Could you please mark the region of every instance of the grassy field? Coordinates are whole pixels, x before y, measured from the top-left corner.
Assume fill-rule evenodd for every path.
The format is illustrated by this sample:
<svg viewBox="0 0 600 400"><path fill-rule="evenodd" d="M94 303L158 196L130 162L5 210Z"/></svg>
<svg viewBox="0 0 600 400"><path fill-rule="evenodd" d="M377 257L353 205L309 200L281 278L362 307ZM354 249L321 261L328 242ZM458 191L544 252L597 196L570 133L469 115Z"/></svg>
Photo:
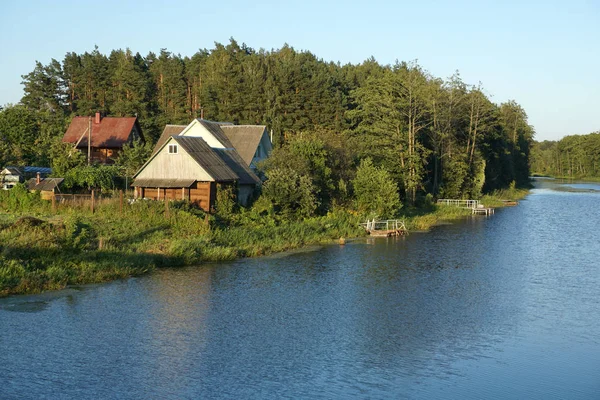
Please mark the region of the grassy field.
<svg viewBox="0 0 600 400"><path fill-rule="evenodd" d="M162 202L140 201L131 204L124 202L122 210L118 198L100 200L92 214L88 204L59 205L53 211L50 202L41 200L38 195L14 190L0 193L0 296L60 289L68 285L101 282L147 273L157 268L199 264L205 261L230 260L241 257L254 257L297 248L308 245L329 243L342 237L349 238L366 235L358 223L364 218L346 210L339 210L323 216L299 220L288 220L272 213L253 209L239 211L226 216L206 214L183 203L172 202L168 208ZM431 205L418 209L401 209L401 217L409 230L427 230L443 221L470 216L470 210ZM492 206L502 204L501 199L514 199L524 196L526 191L499 193L483 198L484 204Z"/></svg>

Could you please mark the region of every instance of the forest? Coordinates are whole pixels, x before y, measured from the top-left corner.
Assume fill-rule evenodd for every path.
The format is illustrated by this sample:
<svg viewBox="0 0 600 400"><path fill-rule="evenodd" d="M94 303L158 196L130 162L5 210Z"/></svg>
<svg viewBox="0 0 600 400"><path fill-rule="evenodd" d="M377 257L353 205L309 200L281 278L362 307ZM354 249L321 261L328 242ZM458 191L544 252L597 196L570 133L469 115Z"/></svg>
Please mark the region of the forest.
<svg viewBox="0 0 600 400"><path fill-rule="evenodd" d="M263 191L265 200L279 210L321 215L337 205L351 205L359 210L385 214L392 207L417 204L425 198L479 198L482 194L511 186L528 185L530 155L534 133L524 109L514 100L495 105L481 84L464 83L458 72L447 78L435 77L415 61L382 65L372 58L355 65L324 61L309 51L298 51L287 44L276 50L253 49L232 39L226 45L217 43L212 50L203 49L190 56L175 55L163 48L158 55L151 52L146 55L119 49L103 55L98 48L82 54L69 52L60 61L53 59L45 65L37 61L32 71L23 75L24 95L18 104L5 106L0 112L0 165L26 165L51 166L56 176L83 167L81 160L65 160L67 150L61 139L72 117L91 115L98 111L108 116L137 116L149 145L127 151L114 171L115 175L132 176L166 124L186 124L200 116L213 121L266 125L273 135L274 149L271 159L263 166L267 179Z"/></svg>
<svg viewBox="0 0 600 400"><path fill-rule="evenodd" d="M600 131L586 135L574 135L566 136L558 141L551 141L535 142L532 148L531 161L531 165L532 173L547 176L570 178L596 178L600 177Z"/></svg>

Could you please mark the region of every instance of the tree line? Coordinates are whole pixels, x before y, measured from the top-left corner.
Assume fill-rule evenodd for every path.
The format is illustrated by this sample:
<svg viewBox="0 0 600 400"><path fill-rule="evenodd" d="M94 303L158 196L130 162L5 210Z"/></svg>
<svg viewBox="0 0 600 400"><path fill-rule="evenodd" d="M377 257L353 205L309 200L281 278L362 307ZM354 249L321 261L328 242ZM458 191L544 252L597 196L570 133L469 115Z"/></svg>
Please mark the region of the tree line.
<svg viewBox="0 0 600 400"><path fill-rule="evenodd" d="M585 178L600 177L600 131L586 135L574 135L566 136L558 141L551 141L535 142L532 148L532 172L537 174L558 177Z"/></svg>
<svg viewBox="0 0 600 400"><path fill-rule="evenodd" d="M150 143L155 141L166 124L186 124L199 116L216 121L266 125L273 134L275 152L263 168L282 184L287 180L298 182L294 187L311 191L314 198L304 198L299 209L325 211L338 204L378 197L381 193L365 193L365 185L375 190L393 191L403 203L414 204L429 194L436 197L477 198L483 193L515 184L527 185L529 173L529 158L534 132L522 107L513 100L498 105L492 102L482 86L466 84L457 73L446 79L433 76L416 62L398 62L384 66L371 58L357 65L327 62L308 51L298 51L287 45L275 50L255 50L232 39L225 45L217 43L212 50L201 49L189 58L163 50L143 56L128 49L102 54L98 48L82 54L67 53L62 61L52 60L47 65L37 62L32 72L23 75L24 95L19 104L8 106L0 112L0 164L64 165L65 146L59 143L72 117L76 115L92 115L98 110L109 116L138 116L144 135ZM382 176L391 184L368 185L364 182L382 182ZM353 185L357 178L363 183L360 188ZM265 184L266 194L275 192ZM364 178L367 170L374 179Z"/></svg>

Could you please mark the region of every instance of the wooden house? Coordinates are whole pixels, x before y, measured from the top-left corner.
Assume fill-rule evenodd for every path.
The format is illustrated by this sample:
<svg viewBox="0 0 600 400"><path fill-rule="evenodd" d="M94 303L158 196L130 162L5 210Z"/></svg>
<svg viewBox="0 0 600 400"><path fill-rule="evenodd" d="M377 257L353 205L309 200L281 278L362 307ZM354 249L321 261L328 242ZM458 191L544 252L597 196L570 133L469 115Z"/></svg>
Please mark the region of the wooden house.
<svg viewBox="0 0 600 400"><path fill-rule="evenodd" d="M172 135L195 137L201 137L213 148L234 148L249 167L256 170L256 164L261 161L267 158L272 150L272 145L266 127L262 125L236 125L226 122L215 122L202 119L195 119L188 125L167 125L157 143L154 150L156 152Z"/></svg>
<svg viewBox="0 0 600 400"><path fill-rule="evenodd" d="M133 184L136 198L145 198L157 200L176 200L183 199L195 203L205 210L209 211L215 206L217 184L237 184L237 199L240 204L246 204L260 180L250 169L235 150L229 146L211 147L203 137L174 135L167 138L135 175ZM215 144L216 139L212 137L211 143Z"/></svg>
<svg viewBox="0 0 600 400"><path fill-rule="evenodd" d="M75 148L84 153L87 157L88 151L88 138L91 137L90 146L90 152L91 162L106 164L112 164L125 144L129 144L136 139L144 140L141 129L136 117L103 117L97 112L94 118L78 116L73 119L63 138L63 142L74 144Z"/></svg>

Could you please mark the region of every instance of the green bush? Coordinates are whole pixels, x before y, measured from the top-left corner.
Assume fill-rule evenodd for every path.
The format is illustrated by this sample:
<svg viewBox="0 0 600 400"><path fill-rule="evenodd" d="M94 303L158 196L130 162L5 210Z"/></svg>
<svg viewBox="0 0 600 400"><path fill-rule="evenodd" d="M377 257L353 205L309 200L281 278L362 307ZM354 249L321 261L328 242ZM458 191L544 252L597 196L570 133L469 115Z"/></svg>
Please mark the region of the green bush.
<svg viewBox="0 0 600 400"><path fill-rule="evenodd" d="M84 222L82 218L75 215L71 215L65 219L64 223L65 225L66 241L67 245L73 248L82 250L85 249L89 249L93 248L92 242L96 237L94 230L88 222Z"/></svg>
<svg viewBox="0 0 600 400"><path fill-rule="evenodd" d="M293 217L300 218L312 216L317 207L317 200L314 194L314 187L310 177L304 175L300 175L293 170L285 168L276 168L268 171L268 179L263 186L262 196L271 204L275 212L280 213L286 217Z"/></svg>

